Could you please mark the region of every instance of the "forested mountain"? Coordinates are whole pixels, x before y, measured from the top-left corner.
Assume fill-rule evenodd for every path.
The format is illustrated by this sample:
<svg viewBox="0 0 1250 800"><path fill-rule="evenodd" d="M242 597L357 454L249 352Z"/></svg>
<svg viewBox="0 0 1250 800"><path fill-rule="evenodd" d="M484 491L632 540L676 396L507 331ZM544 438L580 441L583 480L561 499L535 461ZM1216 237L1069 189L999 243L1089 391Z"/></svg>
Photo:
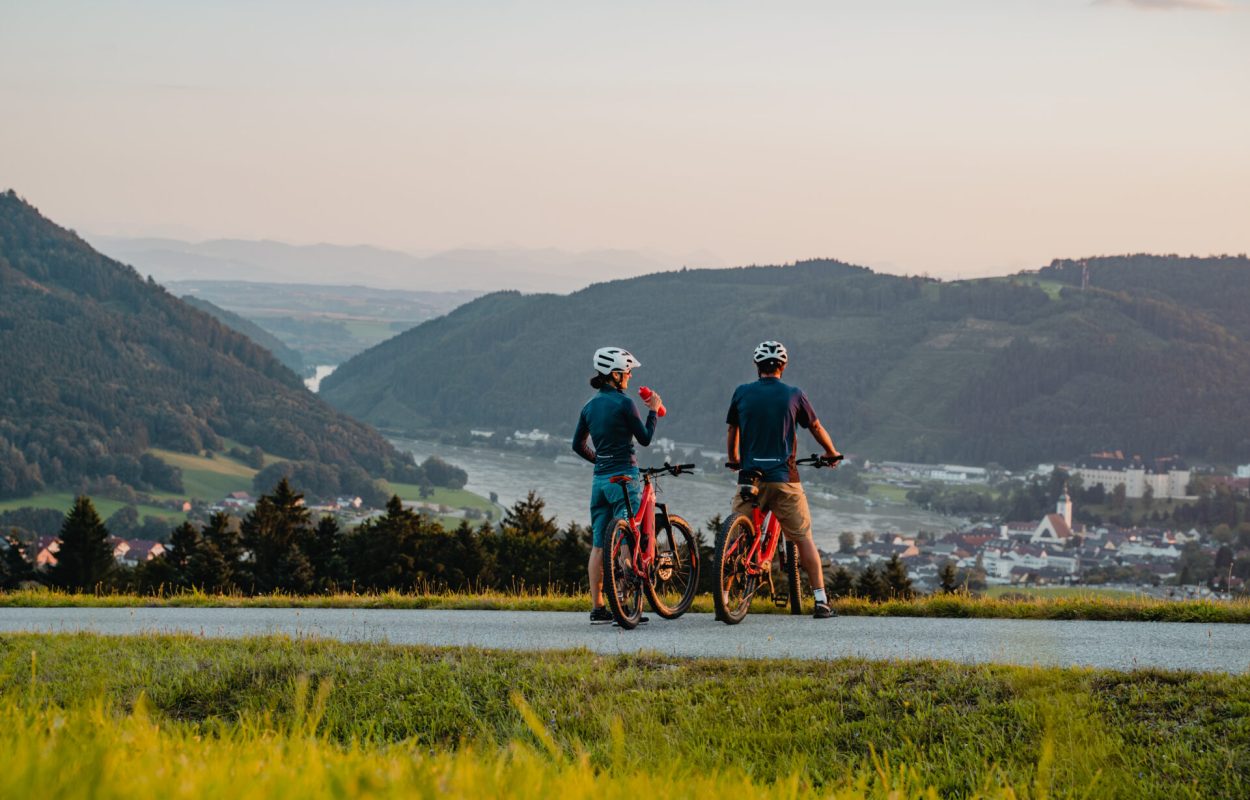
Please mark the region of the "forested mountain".
<svg viewBox="0 0 1250 800"><path fill-rule="evenodd" d="M793 358L786 379L805 388L840 448L876 458L1020 465L1074 456L1098 448L1243 460L1250 458L1250 351L1240 319L1250 305L1250 261L1239 259L1170 260L1185 276L1168 280L1167 265L1099 262L1091 288L1065 287L1041 279L1072 279L1060 261L1040 274L947 283L925 278L889 276L834 261L809 261L790 266L672 272L595 285L568 296L492 294L396 337L343 364L322 386L322 397L359 418L390 428L539 428L570 435L579 409L589 395L590 355L596 346L615 343L633 350L643 363L634 385L650 384L663 394L670 415L661 422L659 435L717 445L723 440L725 410L734 385L754 378L750 355L755 342L771 337L786 342ZM1139 270L1145 275L1139 289L1132 276Z"/></svg>
<svg viewBox="0 0 1250 800"><path fill-rule="evenodd" d="M183 301L195 308L209 314L228 327L244 335L267 350L286 366L298 375L305 377L311 374L305 365L301 355L287 346L276 337L253 322L235 313L222 308L204 299L187 295L182 297Z"/></svg>
<svg viewBox="0 0 1250 800"><path fill-rule="evenodd" d="M325 481L349 490L376 477L411 478L417 468L370 428L334 410L304 388L299 377L260 346L139 276L133 269L96 253L74 233L57 227L11 191L0 195L0 496L20 496L47 487L78 489L86 481L114 479L136 488L159 488L168 475L146 451L152 446L187 452L223 449L223 438L297 461L309 461L335 473Z"/></svg>

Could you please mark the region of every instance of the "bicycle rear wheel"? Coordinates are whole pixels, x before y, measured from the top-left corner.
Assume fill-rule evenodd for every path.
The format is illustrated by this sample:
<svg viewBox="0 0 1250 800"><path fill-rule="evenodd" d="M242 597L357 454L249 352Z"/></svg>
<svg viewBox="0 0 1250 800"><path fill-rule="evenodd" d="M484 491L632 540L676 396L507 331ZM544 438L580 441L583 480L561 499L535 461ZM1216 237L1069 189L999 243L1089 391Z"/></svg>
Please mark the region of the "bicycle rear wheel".
<svg viewBox="0 0 1250 800"><path fill-rule="evenodd" d="M714 604L717 618L727 624L736 624L745 618L759 581L758 576L748 574L746 556L753 544L757 534L753 521L744 515L736 513L727 519L717 536L715 552L716 583L713 594Z"/></svg>
<svg viewBox="0 0 1250 800"><path fill-rule="evenodd" d="M802 614L801 594L800 571L798 548L795 543L787 541L785 545L785 572L788 584L788 597L791 615L797 615Z"/></svg>
<svg viewBox="0 0 1250 800"><path fill-rule="evenodd" d="M678 515L668 514L669 527L656 527L655 559L652 565L650 580L645 587L648 600L653 610L660 616L667 619L677 618L688 610L697 592L700 568L698 549L693 533L688 523Z"/></svg>
<svg viewBox="0 0 1250 800"><path fill-rule="evenodd" d="M634 572L632 563L633 543L633 531L624 519L617 519L612 527L604 560L604 589L610 609L617 624L624 629L633 629L640 623L642 609L642 582Z"/></svg>

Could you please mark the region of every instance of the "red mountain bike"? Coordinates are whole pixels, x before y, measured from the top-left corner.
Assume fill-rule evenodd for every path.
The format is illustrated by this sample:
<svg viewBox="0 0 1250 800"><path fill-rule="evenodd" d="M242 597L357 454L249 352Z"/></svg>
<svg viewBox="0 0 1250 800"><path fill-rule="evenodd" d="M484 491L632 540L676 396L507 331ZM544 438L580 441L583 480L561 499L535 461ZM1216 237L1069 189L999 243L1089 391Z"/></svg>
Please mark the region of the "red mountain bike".
<svg viewBox="0 0 1250 800"><path fill-rule="evenodd" d="M615 476L609 481L619 484L625 496L628 519L615 519L610 533L604 565L607 600L615 620L621 628L634 629L641 619L643 592L654 612L666 619L676 619L689 609L697 589L700 569L697 545L691 528L683 518L669 513L666 504L656 502L656 484L652 479L663 473L675 476L693 471L694 464L666 465L662 467L641 469L643 488L637 513L632 509L626 484L634 479L629 476Z"/></svg>
<svg viewBox="0 0 1250 800"><path fill-rule="evenodd" d="M717 536L715 547L716 586L713 595L716 618L728 624L736 624L746 617L753 597L765 583L778 606L783 607L788 604L792 615L802 614L798 550L795 544L787 541L780 555L779 566L788 583L787 596L783 597L774 588L771 566L781 537L780 523L771 512L760 509L758 497L763 472L757 468L742 471L740 478L740 496L752 504L752 516L740 513L732 515L726 520ZM842 458L813 455L794 463L818 468L835 466ZM727 464L729 468L738 469L738 464Z"/></svg>

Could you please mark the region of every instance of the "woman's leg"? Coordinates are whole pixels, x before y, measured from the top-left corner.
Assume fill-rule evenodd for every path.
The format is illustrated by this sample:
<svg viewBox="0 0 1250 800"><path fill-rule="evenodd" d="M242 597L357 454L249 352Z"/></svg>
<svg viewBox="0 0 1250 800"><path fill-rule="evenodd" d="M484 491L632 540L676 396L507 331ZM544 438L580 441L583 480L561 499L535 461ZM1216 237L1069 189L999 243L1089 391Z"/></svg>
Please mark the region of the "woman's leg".
<svg viewBox="0 0 1250 800"><path fill-rule="evenodd" d="M589 584L593 608L601 608L605 605L602 593L603 579L603 547L591 547L588 566Z"/></svg>

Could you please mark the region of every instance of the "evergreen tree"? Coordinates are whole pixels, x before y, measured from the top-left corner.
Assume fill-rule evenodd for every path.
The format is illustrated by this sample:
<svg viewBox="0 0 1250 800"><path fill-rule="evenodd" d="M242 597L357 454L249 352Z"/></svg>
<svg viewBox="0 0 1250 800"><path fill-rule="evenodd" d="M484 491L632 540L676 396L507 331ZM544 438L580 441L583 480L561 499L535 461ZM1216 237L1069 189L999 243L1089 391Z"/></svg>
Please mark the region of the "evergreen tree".
<svg viewBox="0 0 1250 800"><path fill-rule="evenodd" d="M315 575L306 553L307 543L313 534L308 510L303 506L303 496L293 489L287 479L282 478L271 494L260 496L255 507L244 519L241 530L243 547L253 556L249 565L249 577L254 591L261 593L280 591L294 593L306 593L311 590Z"/></svg>
<svg viewBox="0 0 1250 800"><path fill-rule="evenodd" d="M457 552L465 578L464 585L456 588L467 590L476 590L493 585L493 572L489 559L481 541L481 533L473 529L467 520L462 520L454 534L457 544ZM490 531L489 525L482 525L481 532Z"/></svg>
<svg viewBox="0 0 1250 800"><path fill-rule="evenodd" d="M348 537L346 551L349 570L358 587L380 591L411 589L415 586L418 567L414 540L420 527L419 515L406 508L398 497L393 495L386 505L386 514L369 520L355 529Z"/></svg>
<svg viewBox="0 0 1250 800"><path fill-rule="evenodd" d="M239 534L227 512L215 512L201 531L199 547L192 561L191 569L199 585L207 592L230 592L236 588L240 577L240 561L242 553Z"/></svg>
<svg viewBox="0 0 1250 800"><path fill-rule="evenodd" d="M556 581L561 591L569 593L578 593L588 587L588 575L587 568L592 541L591 531L571 522L561 533L555 549L554 557L557 565Z"/></svg>
<svg viewBox="0 0 1250 800"><path fill-rule="evenodd" d="M827 585L829 593L832 597L847 597L853 595L855 588L855 580L853 575L844 565L838 565L831 575Z"/></svg>
<svg viewBox="0 0 1250 800"><path fill-rule="evenodd" d="M174 579L177 585L184 588L201 586L193 570L193 562L199 552L201 541L200 533L190 521L185 521L172 531L170 537L170 546L163 556L173 570Z"/></svg>
<svg viewBox="0 0 1250 800"><path fill-rule="evenodd" d="M25 554L25 549L19 540L12 534L5 538L7 546L0 561L0 588L7 589L17 588L22 582L33 579L34 571Z"/></svg>
<svg viewBox="0 0 1250 800"><path fill-rule="evenodd" d="M908 574L906 565L902 562L897 553L895 552L885 566L885 579L888 586L888 593L891 598L902 599L910 599L914 594L911 580Z"/></svg>
<svg viewBox="0 0 1250 800"><path fill-rule="evenodd" d="M320 519L309 542L308 555L314 574L315 589L321 592L332 592L339 588L347 580L347 565L343 554L344 538L337 520L332 516L327 515Z"/></svg>
<svg viewBox="0 0 1250 800"><path fill-rule="evenodd" d="M874 566L869 566L859 575L855 582L855 595L867 600L880 601L888 599L888 587L879 570Z"/></svg>
<svg viewBox="0 0 1250 800"><path fill-rule="evenodd" d="M79 496L65 518L60 531L60 547L56 554L57 561L48 574L54 585L72 591L80 591L92 589L108 578L115 568L113 549L108 542L109 534L89 498L85 496Z"/></svg>
<svg viewBox="0 0 1250 800"><path fill-rule="evenodd" d="M959 586L957 569L954 562L950 561L946 561L941 568L939 572L940 589L944 593L950 594L956 592Z"/></svg>

